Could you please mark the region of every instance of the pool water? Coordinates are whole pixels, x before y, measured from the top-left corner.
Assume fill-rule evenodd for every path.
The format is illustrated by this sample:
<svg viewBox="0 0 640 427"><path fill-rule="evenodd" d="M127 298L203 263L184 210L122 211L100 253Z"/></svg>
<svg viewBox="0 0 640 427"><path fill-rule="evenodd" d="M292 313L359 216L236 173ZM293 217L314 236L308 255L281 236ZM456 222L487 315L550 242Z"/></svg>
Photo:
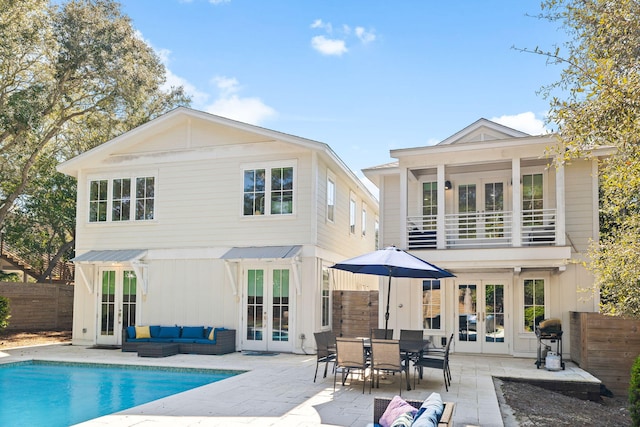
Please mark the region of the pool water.
<svg viewBox="0 0 640 427"><path fill-rule="evenodd" d="M50 427L67 426L105 415L113 413L194 388L225 379L243 372L239 371L144 367L138 366L93 364L79 364L37 361L0 364L0 426L45 426Z"/></svg>

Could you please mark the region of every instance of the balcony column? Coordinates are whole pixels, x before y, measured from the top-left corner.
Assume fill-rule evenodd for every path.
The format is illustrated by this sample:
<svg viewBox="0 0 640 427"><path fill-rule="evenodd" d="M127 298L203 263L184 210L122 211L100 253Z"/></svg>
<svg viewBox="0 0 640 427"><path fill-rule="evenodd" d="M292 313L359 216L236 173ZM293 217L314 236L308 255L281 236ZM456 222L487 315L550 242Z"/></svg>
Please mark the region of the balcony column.
<svg viewBox="0 0 640 427"><path fill-rule="evenodd" d="M555 230L556 246L566 246L565 216L565 175L564 164L556 165L556 217Z"/></svg>
<svg viewBox="0 0 640 427"><path fill-rule="evenodd" d="M445 200L446 202L445 193L445 165L440 163L437 167L437 207L438 205L436 223L437 227L436 238L437 236L436 245L437 249L445 249L446 247L445 213Z"/></svg>
<svg viewBox="0 0 640 427"><path fill-rule="evenodd" d="M399 244L401 249L408 249L407 217L408 213L408 176L409 170L405 167L400 167L400 187L399 192L400 198L399 202L400 214L400 240Z"/></svg>
<svg viewBox="0 0 640 427"><path fill-rule="evenodd" d="M517 247L522 247L522 191L520 182L521 178L520 158L513 158L512 161L512 237L512 246Z"/></svg>

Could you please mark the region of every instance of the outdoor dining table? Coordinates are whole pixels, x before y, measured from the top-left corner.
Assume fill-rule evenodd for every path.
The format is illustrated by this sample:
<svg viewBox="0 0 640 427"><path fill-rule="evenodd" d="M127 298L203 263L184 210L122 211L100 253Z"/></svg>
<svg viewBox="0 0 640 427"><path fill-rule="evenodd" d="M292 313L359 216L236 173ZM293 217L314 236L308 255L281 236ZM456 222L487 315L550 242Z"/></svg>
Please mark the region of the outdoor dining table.
<svg viewBox="0 0 640 427"><path fill-rule="evenodd" d="M399 340L400 348L400 352L405 364L408 374L409 370L409 363L414 360L420 357L424 354L428 352L430 341L426 339L421 340ZM371 340L367 337L358 337L363 339L365 351L368 353L368 357L370 357L371 347ZM407 387L407 391L411 390L409 375L406 375Z"/></svg>

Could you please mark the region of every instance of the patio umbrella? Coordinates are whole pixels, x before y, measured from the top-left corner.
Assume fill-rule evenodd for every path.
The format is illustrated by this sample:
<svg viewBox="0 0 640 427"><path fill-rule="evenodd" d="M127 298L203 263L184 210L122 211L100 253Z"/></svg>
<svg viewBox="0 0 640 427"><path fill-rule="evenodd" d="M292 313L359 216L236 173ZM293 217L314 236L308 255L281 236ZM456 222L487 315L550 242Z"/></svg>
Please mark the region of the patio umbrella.
<svg viewBox="0 0 640 427"><path fill-rule="evenodd" d="M404 251L393 246L386 248L352 258L336 264L331 267L332 268L348 271L355 273L368 274L382 276L388 276L388 291L385 318L385 331L388 326L391 283L391 277L418 278L429 278L436 279L455 276L447 271L440 268Z"/></svg>

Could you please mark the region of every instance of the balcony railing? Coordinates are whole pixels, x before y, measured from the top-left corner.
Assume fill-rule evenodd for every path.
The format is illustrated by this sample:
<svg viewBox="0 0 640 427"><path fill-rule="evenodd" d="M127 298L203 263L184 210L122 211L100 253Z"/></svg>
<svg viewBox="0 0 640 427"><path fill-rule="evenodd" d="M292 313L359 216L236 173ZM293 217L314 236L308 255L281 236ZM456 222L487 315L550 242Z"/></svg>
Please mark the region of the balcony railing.
<svg viewBox="0 0 640 427"><path fill-rule="evenodd" d="M509 211L493 211L493 212L450 214L445 215L444 224L444 239L446 248L477 248L508 247L513 246L513 213ZM551 209L523 211L521 218L521 246L550 245L555 245L555 225L556 209ZM408 217L407 233L408 249L436 249L438 237L437 218L434 214L426 216L414 216Z"/></svg>

